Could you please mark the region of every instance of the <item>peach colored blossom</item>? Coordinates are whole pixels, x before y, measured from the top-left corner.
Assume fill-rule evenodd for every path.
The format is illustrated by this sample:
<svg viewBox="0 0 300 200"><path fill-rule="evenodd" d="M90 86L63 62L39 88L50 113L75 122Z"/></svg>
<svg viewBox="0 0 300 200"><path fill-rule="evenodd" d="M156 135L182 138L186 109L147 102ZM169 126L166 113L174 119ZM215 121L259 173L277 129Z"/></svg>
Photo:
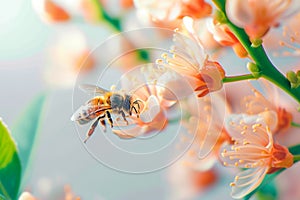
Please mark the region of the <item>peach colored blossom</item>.
<svg viewBox="0 0 300 200"><path fill-rule="evenodd" d="M232 197L238 199L243 197L251 192L260 185L267 173L271 173L278 169L291 167L293 164L293 155L289 152L287 148L278 144L273 140L273 136L268 125L265 122L263 117L259 115L251 115L240 114L229 116L225 127L235 143L226 147L221 154L224 165L241 168L246 168L246 170L237 174L233 183L230 184L232 188Z"/></svg>
<svg viewBox="0 0 300 200"><path fill-rule="evenodd" d="M209 18L202 18L204 19L199 19L194 21L193 26L195 33L198 37L201 42L201 43L206 50L212 50L212 51L220 47L220 44L215 40L213 35L208 28L207 23L207 22ZM183 29L184 31L184 28Z"/></svg>
<svg viewBox="0 0 300 200"><path fill-rule="evenodd" d="M281 47L281 51L279 55L281 54L284 56L299 56L300 54L300 50L299 46L300 42L300 35L299 31L300 23L300 12L299 12L288 19L287 19L283 25L283 29L282 38L280 38L279 45ZM278 44L277 41L276 44Z"/></svg>
<svg viewBox="0 0 300 200"><path fill-rule="evenodd" d="M46 12L49 18L49 19L55 22L66 21L70 19L70 17L68 13L62 8L50 0L46 0L45 5L45 14Z"/></svg>
<svg viewBox="0 0 300 200"><path fill-rule="evenodd" d="M260 89L259 92L246 82L244 84L236 83L225 85L226 95L227 100L232 106L234 113L245 113L249 115L256 114L265 113L264 115L267 119L266 123L269 125L271 131L279 142L286 146L291 146L295 145L300 142L297 132L300 128L293 127L290 122L300 123L300 114L297 110L298 104L294 99L273 85L264 81L263 82L259 81L260 82L259 87L256 87ZM239 91L239 95L236 95L236 91ZM270 112L265 112L267 110Z"/></svg>
<svg viewBox="0 0 300 200"><path fill-rule="evenodd" d="M186 29L182 31L176 30L174 36L174 45L170 51L171 55L165 53L162 55L162 59L158 59L157 62L158 64L169 68L186 77L200 98L206 95L210 92L216 91L221 89L223 85L222 80L225 76L225 72L221 65L218 62L209 60L207 54L205 53L201 43L199 37L196 36L194 28L194 20L186 16L183 20ZM182 34L182 32L185 33L187 34Z"/></svg>
<svg viewBox="0 0 300 200"><path fill-rule="evenodd" d="M123 8L128 8L126 9L131 8L135 5L134 4L133 0L120 0L120 3Z"/></svg>
<svg viewBox="0 0 300 200"><path fill-rule="evenodd" d="M224 46L231 46L236 54L237 55L242 58L247 57L248 55L247 51L245 49L236 37L230 30L228 26L225 24L218 23L214 21L212 20L214 19L208 19L207 21L207 25L208 29L212 34L214 39L220 44Z"/></svg>
<svg viewBox="0 0 300 200"><path fill-rule="evenodd" d="M186 1L182 1L181 16L178 17L182 17L187 16L197 19L199 19L205 17L211 14L212 13L212 9L211 5L203 0L184 0Z"/></svg>
<svg viewBox="0 0 300 200"><path fill-rule="evenodd" d="M193 143L189 149L186 154L182 159L182 163L190 167L195 170L204 171L211 169L217 161L219 156L219 152L221 147L224 143L230 143L230 138L227 133L225 129L223 129L221 125L217 123L212 123L210 118L209 121L197 118L193 116L187 122L182 124L188 129L188 133L192 135L195 134L195 137ZM198 127L195 129L194 127Z"/></svg>
<svg viewBox="0 0 300 200"><path fill-rule="evenodd" d="M202 192L217 182L219 177L217 171L213 169L202 171L197 170L191 167L180 160L168 168L167 176L168 174L169 188L170 190L168 198L172 199L193 199L197 197Z"/></svg>
<svg viewBox="0 0 300 200"><path fill-rule="evenodd" d="M216 160L219 150L220 146L229 139L227 134L223 127L224 120L226 115L230 112L230 107L227 103L222 93L216 92L217 93L212 93L204 97L195 99L196 98L190 98L188 99L186 108L183 108L184 112L188 112L191 116L188 121L183 124L187 129L190 134L196 134L195 140L194 144L191 149L192 151L197 152L198 157L205 158L211 151Z"/></svg>
<svg viewBox="0 0 300 200"><path fill-rule="evenodd" d="M139 68L132 72L124 75L121 79L121 86L123 90L127 93L131 93L135 99L138 99L142 101L140 117L138 118L134 115L130 117L129 122L130 126L124 123L122 119L117 119L116 127L120 129L113 129L113 132L122 138L131 138L140 136L148 134L152 132L160 132L166 127L168 123L168 119L166 113L168 109L176 103L178 99L172 92L170 93L166 91L166 88L171 88L164 86L169 82L161 79L166 79L165 73L169 73L167 71L156 68L152 66L145 66L140 68Z"/></svg>
<svg viewBox="0 0 300 200"><path fill-rule="evenodd" d="M81 198L73 193L73 192L70 186L69 185L65 185L64 187L65 197L64 195L64 200L80 200Z"/></svg>
<svg viewBox="0 0 300 200"><path fill-rule="evenodd" d="M272 90L272 88L269 88L267 92L269 97L268 98L264 97L261 93L254 88L252 88L253 95L245 96L241 102L242 108L247 114L254 115L259 114L264 112L265 113L264 115L266 122L269 126L272 132L275 133L285 131L291 126L292 118L293 118L292 114L283 107L279 106L277 102L276 102L279 97L277 96L278 94L277 90ZM270 85L266 85L266 87L272 87ZM272 112L265 112L266 111L274 111ZM273 112L277 114L274 115Z"/></svg>
<svg viewBox="0 0 300 200"><path fill-rule="evenodd" d="M183 18L185 16L189 16L195 18L202 18L211 14L212 10L212 9L211 5L207 3L203 0L167 0L163 1L153 0L135 0L134 3L136 7L140 13L146 13L150 16L151 16L153 20L165 21L170 21L175 20L179 18Z"/></svg>
<svg viewBox="0 0 300 200"><path fill-rule="evenodd" d="M218 179L218 175L214 167L216 162L218 161L218 155L221 145L229 139L229 138L226 132L222 127L224 114L229 111L225 101L221 94L214 93L201 98L189 98L187 102L183 106L182 111L190 114L191 117L182 121L182 125L187 128L188 135L183 138L177 147L180 151L184 145L182 144L193 139L193 142L191 146L181 159L171 166L169 180L170 180L171 196L175 199L193 199L209 187L216 183Z"/></svg>
<svg viewBox="0 0 300 200"><path fill-rule="evenodd" d="M74 85L77 78L79 72L83 74L90 72L94 68L95 64L95 59L90 53L89 48L87 44L86 39L82 32L76 29L70 29L59 36L57 40L51 44L48 53L48 65L44 73L44 77L47 84L52 87L61 88L66 88L70 87Z"/></svg>
<svg viewBox="0 0 300 200"><path fill-rule="evenodd" d="M289 7L292 1L293 0L272 0L274 1L266 0L226 0L226 13L229 19L236 25L244 29L251 39L255 39L263 37L268 31L272 26L276 26L279 20L282 15Z"/></svg>
<svg viewBox="0 0 300 200"><path fill-rule="evenodd" d="M70 19L70 15L69 14L65 9L54 2L55 1L49 0L32 0L33 6L38 14L40 15L41 19L47 22L64 22L69 20Z"/></svg>

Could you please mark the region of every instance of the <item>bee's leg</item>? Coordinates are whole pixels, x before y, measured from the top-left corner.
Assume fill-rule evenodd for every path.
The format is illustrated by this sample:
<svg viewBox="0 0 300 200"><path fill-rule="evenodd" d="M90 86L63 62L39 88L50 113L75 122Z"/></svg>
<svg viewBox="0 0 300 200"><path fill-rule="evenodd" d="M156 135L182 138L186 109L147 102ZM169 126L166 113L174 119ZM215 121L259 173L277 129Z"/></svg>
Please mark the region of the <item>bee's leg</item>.
<svg viewBox="0 0 300 200"><path fill-rule="evenodd" d="M127 120L125 116L125 114L123 110L121 110L117 113L121 114L124 120L127 124L128 126L129 122Z"/></svg>
<svg viewBox="0 0 300 200"><path fill-rule="evenodd" d="M136 113L138 118L139 118L140 104L139 105L140 100L136 100L132 103L131 112L133 108ZM138 108L138 112L135 106L136 104Z"/></svg>
<svg viewBox="0 0 300 200"><path fill-rule="evenodd" d="M94 132L97 125L100 119L104 117L102 116L101 116L97 118L93 123L87 133L87 135L85 139L84 138L84 143L88 142L87 141L91 136Z"/></svg>
<svg viewBox="0 0 300 200"><path fill-rule="evenodd" d="M132 103L134 104L137 104L138 108L138 110L140 110L140 106L139 102L141 102L141 100L136 100Z"/></svg>
<svg viewBox="0 0 300 200"><path fill-rule="evenodd" d="M111 115L109 111L106 111L106 115L111 126L112 129L113 126L113 121L111 117Z"/></svg>
<svg viewBox="0 0 300 200"><path fill-rule="evenodd" d="M137 115L137 118L139 118L139 113L134 105L134 103L131 108L131 114L133 109Z"/></svg>
<svg viewBox="0 0 300 200"><path fill-rule="evenodd" d="M106 132L106 124L105 119L102 119L106 116L104 114L104 117L100 119L100 122L103 128L103 132Z"/></svg>

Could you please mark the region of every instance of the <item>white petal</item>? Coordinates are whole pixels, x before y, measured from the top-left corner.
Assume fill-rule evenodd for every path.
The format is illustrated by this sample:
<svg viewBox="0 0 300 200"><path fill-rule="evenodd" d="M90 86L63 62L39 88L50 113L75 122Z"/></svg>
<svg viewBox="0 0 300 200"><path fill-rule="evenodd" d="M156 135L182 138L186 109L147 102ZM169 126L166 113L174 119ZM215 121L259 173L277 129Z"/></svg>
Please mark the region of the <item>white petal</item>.
<svg viewBox="0 0 300 200"><path fill-rule="evenodd" d="M254 17L254 13L252 13L252 9L250 8L249 1L247 0L227 0L226 3L226 14L227 14L229 19L236 25L240 27L244 27L248 24L250 24L254 21L255 15Z"/></svg>
<svg viewBox="0 0 300 200"><path fill-rule="evenodd" d="M150 95L146 103L145 104L145 108L142 112L140 116L141 120L146 123L153 121L153 120L160 111L160 107L158 99L153 95Z"/></svg>
<svg viewBox="0 0 300 200"><path fill-rule="evenodd" d="M276 112L272 111L268 111L258 114L265 119L264 120L269 127L271 131L271 132L276 130L277 129L278 121L278 117Z"/></svg>
<svg viewBox="0 0 300 200"><path fill-rule="evenodd" d="M232 137L237 140L239 140L245 138L244 134L241 134L244 130L245 134L249 134L253 133L252 128L253 125L257 124L261 124L261 126L265 127L266 125L262 116L258 115L235 114L234 114L232 114L227 117L225 125L226 127L226 129L230 135Z"/></svg>
<svg viewBox="0 0 300 200"><path fill-rule="evenodd" d="M268 170L268 167L263 167L265 168L248 169L239 173L238 174L234 182L235 186L232 187L232 194L231 192L232 197L236 199L240 199L244 197L248 194L250 193L260 185L264 178Z"/></svg>
<svg viewBox="0 0 300 200"><path fill-rule="evenodd" d="M188 32L192 33L196 32L194 30L194 21L191 17L185 16L183 19L183 23Z"/></svg>

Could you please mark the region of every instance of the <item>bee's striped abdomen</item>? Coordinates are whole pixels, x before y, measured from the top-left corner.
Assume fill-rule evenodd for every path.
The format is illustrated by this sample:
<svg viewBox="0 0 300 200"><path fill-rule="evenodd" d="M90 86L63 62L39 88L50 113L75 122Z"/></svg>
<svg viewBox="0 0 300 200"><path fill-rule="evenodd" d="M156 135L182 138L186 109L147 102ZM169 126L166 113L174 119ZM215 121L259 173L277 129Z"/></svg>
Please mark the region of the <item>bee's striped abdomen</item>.
<svg viewBox="0 0 300 200"><path fill-rule="evenodd" d="M80 107L74 114L71 119L74 121L76 121L80 124L85 124L96 118L101 115L105 113L106 110L110 109L110 106L106 104L106 103L103 97L101 96L97 97L96 97L88 101L85 105Z"/></svg>

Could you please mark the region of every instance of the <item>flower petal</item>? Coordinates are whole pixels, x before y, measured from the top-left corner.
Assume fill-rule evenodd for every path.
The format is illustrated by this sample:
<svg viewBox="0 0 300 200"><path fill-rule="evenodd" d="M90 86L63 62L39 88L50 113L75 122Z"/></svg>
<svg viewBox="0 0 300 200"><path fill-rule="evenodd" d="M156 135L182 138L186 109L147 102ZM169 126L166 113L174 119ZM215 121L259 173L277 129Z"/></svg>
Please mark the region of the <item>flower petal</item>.
<svg viewBox="0 0 300 200"><path fill-rule="evenodd" d="M226 122L226 129L233 139L238 141L242 141L246 138L249 142L254 140L257 145L259 144L262 146L266 146L269 142L273 142L274 141L269 141L270 139L268 127L265 122L265 119L260 115L256 115L236 114L232 114L227 117Z"/></svg>
<svg viewBox="0 0 300 200"><path fill-rule="evenodd" d="M234 183L231 184L232 188L232 192L231 194L233 198L238 199L242 198L251 192L260 185L264 178L268 170L268 166L264 168L248 169L239 173L238 174L235 178L235 179Z"/></svg>
<svg viewBox="0 0 300 200"><path fill-rule="evenodd" d="M153 95L151 95L145 103L145 107L141 114L140 115L141 120L146 123L148 123L152 121L160 111L161 110L160 107L158 99Z"/></svg>

